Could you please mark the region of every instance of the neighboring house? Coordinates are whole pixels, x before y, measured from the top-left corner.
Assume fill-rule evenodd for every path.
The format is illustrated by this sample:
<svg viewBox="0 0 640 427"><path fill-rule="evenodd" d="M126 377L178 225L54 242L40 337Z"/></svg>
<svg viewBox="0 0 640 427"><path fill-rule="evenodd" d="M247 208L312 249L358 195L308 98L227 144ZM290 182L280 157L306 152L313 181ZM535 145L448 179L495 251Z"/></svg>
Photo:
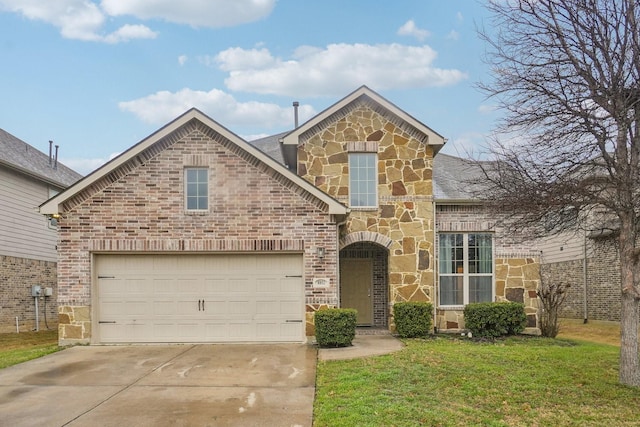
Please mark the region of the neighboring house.
<svg viewBox="0 0 640 427"><path fill-rule="evenodd" d="M617 247L617 231L610 229L599 229L601 230L566 232L544 239L540 245L542 256L542 274L546 281L570 285L567 291L567 296L561 310L563 317L593 320L620 321L621 311L621 285L619 253Z"/></svg>
<svg viewBox="0 0 640 427"><path fill-rule="evenodd" d="M80 178L79 174L59 163L53 153L49 156L43 153L0 128L0 211L2 218L0 225L0 331L16 330L16 318L23 331L35 328L35 302L32 296L32 286L39 285L43 289L39 304L40 325L45 325L44 321L55 327L58 319L57 308L56 252L57 234L56 228L38 212L38 206ZM44 297L44 288L49 288L53 291L50 297Z"/></svg>
<svg viewBox="0 0 640 427"><path fill-rule="evenodd" d="M61 342L115 343L120 342L220 342L301 341L314 334L313 319L316 310L336 306L357 308L359 325L384 328L393 327L392 305L400 301L433 301L437 307L436 328L443 330L464 330L462 310L466 303L476 301L515 300L526 304L531 333L537 329L538 255L504 237L471 196L460 190L462 160L438 154L446 139L373 91L363 86L290 132L248 143L199 111L189 111L41 206L41 214L59 215L59 313Z"/></svg>

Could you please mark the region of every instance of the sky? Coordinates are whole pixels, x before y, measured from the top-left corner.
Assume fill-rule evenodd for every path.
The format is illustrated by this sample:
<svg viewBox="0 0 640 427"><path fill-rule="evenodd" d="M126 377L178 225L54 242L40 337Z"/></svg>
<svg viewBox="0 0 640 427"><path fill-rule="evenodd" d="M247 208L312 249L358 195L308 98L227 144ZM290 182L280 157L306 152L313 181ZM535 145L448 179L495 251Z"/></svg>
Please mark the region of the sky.
<svg viewBox="0 0 640 427"><path fill-rule="evenodd" d="M60 146L59 161L85 175L162 127L193 106L247 141L293 129L293 101L299 101L300 124L327 108L364 84L449 140L442 152L465 157L467 152L482 146L494 127L498 113L475 85L490 78L488 67L481 61L486 48L477 35L477 28L486 24L487 14L479 0L107 0L0 0L0 128L48 154L49 139Z"/></svg>

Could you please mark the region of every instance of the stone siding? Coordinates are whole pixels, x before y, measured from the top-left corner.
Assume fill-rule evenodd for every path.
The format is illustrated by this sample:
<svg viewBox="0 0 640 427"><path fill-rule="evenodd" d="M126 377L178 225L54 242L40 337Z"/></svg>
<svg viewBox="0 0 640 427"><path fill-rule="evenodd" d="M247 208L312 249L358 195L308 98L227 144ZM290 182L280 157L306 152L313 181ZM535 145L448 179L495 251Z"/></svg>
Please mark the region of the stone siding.
<svg viewBox="0 0 640 427"><path fill-rule="evenodd" d="M184 253L300 252L304 253L304 274L306 305L311 308L337 305L336 263L338 248L335 219L326 212L325 205L195 119L156 143L146 151L66 203L60 220L58 273L59 281L60 339L66 342L90 342L92 320L92 253L121 253L125 252ZM208 167L209 173L209 211L204 213L184 212L184 167ZM330 286L318 289L313 288L313 277L329 278ZM324 259L317 258L316 247L324 247L326 252Z"/></svg>
<svg viewBox="0 0 640 427"><path fill-rule="evenodd" d="M432 172L433 152L431 147L416 139L411 129L405 129L378 112L364 101L357 101L346 114L325 125L323 129L302 135L298 151L298 174L347 206L349 202L349 153L364 152L377 153L378 181L378 207L371 209L352 208L346 224L341 230L341 240L348 241L389 242L382 245L389 249L388 272L389 299L391 303L399 301L430 301L433 293L434 235L432 189ZM351 236L368 236L366 241Z"/></svg>
<svg viewBox="0 0 640 427"><path fill-rule="evenodd" d="M56 327L58 321L57 310L57 285L56 266L55 262L5 256L0 256L0 332L16 332L16 316L20 326L20 331L27 331L35 329L35 303L31 293L33 285L40 285L43 289L47 287L52 288L53 297L39 297L39 328Z"/></svg>
<svg viewBox="0 0 640 427"><path fill-rule="evenodd" d="M524 333L539 334L538 321L539 302L536 292L540 284L540 261L539 254L532 249L531 242L520 241L509 236L496 224L496 219L491 217L483 207L478 205L437 205L436 212L436 232L455 232L459 233L480 232L488 232L494 234L495 271L494 275L495 285L495 300L524 303L527 316L527 325ZM463 311L459 309L438 309L436 311L436 327L440 330L461 330L465 329Z"/></svg>
<svg viewBox="0 0 640 427"><path fill-rule="evenodd" d="M536 292L540 284L540 263L538 258L530 257L524 258L500 256L495 259L495 302L506 301L524 303L527 322L524 333L539 334L538 318L540 305ZM457 309L436 309L436 329L444 331L457 331L465 329L463 310Z"/></svg>

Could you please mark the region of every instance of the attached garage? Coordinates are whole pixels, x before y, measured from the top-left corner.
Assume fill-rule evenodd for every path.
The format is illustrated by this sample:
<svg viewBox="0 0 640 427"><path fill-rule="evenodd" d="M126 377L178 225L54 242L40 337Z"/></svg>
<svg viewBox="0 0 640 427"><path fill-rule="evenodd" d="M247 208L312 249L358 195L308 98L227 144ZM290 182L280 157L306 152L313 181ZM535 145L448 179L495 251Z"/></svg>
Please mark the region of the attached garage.
<svg viewBox="0 0 640 427"><path fill-rule="evenodd" d="M304 340L304 283L302 278L303 254L129 254L99 254L94 256L94 326L97 330L93 341L98 343L252 342L300 342Z"/></svg>

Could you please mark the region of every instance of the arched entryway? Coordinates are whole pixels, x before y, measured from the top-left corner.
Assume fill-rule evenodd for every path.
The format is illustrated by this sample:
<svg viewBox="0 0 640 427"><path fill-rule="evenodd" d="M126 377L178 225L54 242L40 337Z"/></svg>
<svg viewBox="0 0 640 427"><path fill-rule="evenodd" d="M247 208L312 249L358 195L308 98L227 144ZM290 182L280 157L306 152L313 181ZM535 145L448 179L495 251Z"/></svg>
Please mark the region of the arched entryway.
<svg viewBox="0 0 640 427"><path fill-rule="evenodd" d="M371 242L355 242L343 247L340 251L340 306L344 308L353 308L358 310L358 326L388 327L389 303L388 274L388 249L384 246Z"/></svg>

